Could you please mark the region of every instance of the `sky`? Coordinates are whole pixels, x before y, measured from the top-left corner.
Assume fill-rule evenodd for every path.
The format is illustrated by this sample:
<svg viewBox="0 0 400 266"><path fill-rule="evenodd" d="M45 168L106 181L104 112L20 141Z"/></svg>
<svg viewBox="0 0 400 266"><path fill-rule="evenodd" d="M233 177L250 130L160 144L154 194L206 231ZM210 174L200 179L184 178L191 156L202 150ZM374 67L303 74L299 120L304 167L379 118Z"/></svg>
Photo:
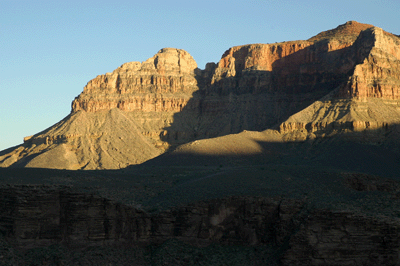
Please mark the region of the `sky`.
<svg viewBox="0 0 400 266"><path fill-rule="evenodd" d="M116 0L98 1L72 0L66 1L0 0L0 150L23 143L23 137L33 135L55 124L70 113L72 100L83 91L83 87L92 79L99 75L111 72L125 62L144 61L158 52L161 48L170 47L183 49L190 53L196 61L199 68L204 69L207 62L218 62L224 52L232 46L256 43L271 43L295 40L305 40L323 31L332 29L351 20L374 25L394 34L400 34L400 1L396 0L329 1L319 0L244 0L161 1L143 0L124 1Z"/></svg>

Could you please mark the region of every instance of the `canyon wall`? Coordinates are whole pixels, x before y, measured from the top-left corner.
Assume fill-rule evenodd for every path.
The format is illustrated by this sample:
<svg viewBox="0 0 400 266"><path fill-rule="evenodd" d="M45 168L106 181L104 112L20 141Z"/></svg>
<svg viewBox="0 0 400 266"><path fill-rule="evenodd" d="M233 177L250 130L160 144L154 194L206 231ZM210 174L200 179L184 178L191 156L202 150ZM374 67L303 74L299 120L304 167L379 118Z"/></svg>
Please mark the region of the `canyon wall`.
<svg viewBox="0 0 400 266"><path fill-rule="evenodd" d="M197 138L206 138L248 130L263 130L279 124L294 114L337 88L335 98L358 99L373 97L389 100L398 100L399 38L371 25L350 21L334 29L323 32L305 41L294 41L271 44L252 44L233 47L227 50L217 64L208 63L205 70L199 70L190 55L183 50L165 49L143 63L135 62L125 64L110 74L102 75L89 82L80 96L75 99L72 105L72 112L82 109L91 112L102 109L117 108L126 111L165 112L170 112L169 124L154 125L154 136L174 146ZM185 133L179 133L179 129L186 125Z"/></svg>
<svg viewBox="0 0 400 266"><path fill-rule="evenodd" d="M134 111L138 110L143 111L176 112L181 111L191 97L193 92L198 90L197 81L195 77L195 73L197 69L197 65L191 55L182 49L164 48L159 51L156 55L142 63L138 62L130 62L124 64L112 72L99 76L88 82L83 91L72 103L72 112L76 112L82 110L89 112L95 112L101 110L108 110L114 108L118 108L125 111Z"/></svg>
<svg viewBox="0 0 400 266"><path fill-rule="evenodd" d="M252 44L232 47L225 52L218 63L208 63L203 71L198 69L195 60L184 50L165 47L147 61L126 63L112 72L101 75L88 82L83 91L72 103L71 114L52 127L25 139L24 144L8 152L0 153L0 165L6 167L11 166L48 167L72 169L113 169L141 163L185 143L200 139L216 137L240 132L244 130L261 131L271 128L279 129L282 134L307 132L301 140L339 131L361 131L372 128L385 129L400 122L399 96L400 92L399 70L400 44L399 37L367 24L350 21L333 29L319 34L307 40L267 44ZM292 137L288 135L287 140L292 141Z"/></svg>
<svg viewBox="0 0 400 266"><path fill-rule="evenodd" d="M291 116L290 118L280 125L280 132L305 131L312 134L325 133L334 131L362 131L371 129L388 132L391 127L395 129L400 122L400 83L399 79L400 73L400 39L396 36L376 27L371 27L361 32L357 39L352 46L350 51L354 65L352 72L347 81L342 83L335 91L316 102L300 112Z"/></svg>
<svg viewBox="0 0 400 266"><path fill-rule="evenodd" d="M400 229L400 222L390 219L378 219L343 211L318 210L308 207L306 201L276 198L234 197L204 201L158 213L152 214L90 194L74 192L68 187L34 186L9 186L0 188L1 203L0 208L0 230L15 248L19 247L26 249L43 246L63 244L72 248L81 246L144 245L156 245L173 238L198 247L206 246L215 243L226 245L259 246L267 245L275 250L276 258L283 265L396 265L399 259L398 248Z"/></svg>
<svg viewBox="0 0 400 266"><path fill-rule="evenodd" d="M384 32L381 28L373 27L361 33L354 45L355 54L358 61L351 78L347 84L340 89L339 96L345 96L362 100L369 98L380 98L388 100L398 100L400 93L400 83L398 78L400 71L400 39L396 36Z"/></svg>
<svg viewBox="0 0 400 266"><path fill-rule="evenodd" d="M139 112L151 113L151 117L167 116L168 123L153 123L150 135L173 146L199 138L206 138L248 130L262 130L278 124L347 81L361 57L366 56L359 51L372 48L366 48L374 37L358 38L362 46L353 46L360 32L373 26L354 22L349 22L333 30L316 36L306 41L294 41L271 44L252 44L233 47L227 50L217 64L208 63L205 70L198 69L196 63L188 53L182 50L169 48L163 49L153 57L142 63L138 62L126 63L113 72L102 75L89 82L82 93L72 102L72 112L83 110L89 112L118 108L127 112Z"/></svg>
<svg viewBox="0 0 400 266"><path fill-rule="evenodd" d="M177 238L189 243L202 245L214 242L229 244L233 243L252 245L265 244L271 242L281 243L291 233L295 217L301 212L304 203L296 200L270 199L238 197L211 200L173 209L155 214L150 214L126 205L114 202L95 195L76 192L67 187L45 186L8 186L0 189L1 203L0 228L6 237L13 240L15 244L25 248L37 246L43 246L56 243L65 243L69 245L94 244L116 244L120 242L135 244L145 243L146 244L159 243L171 238Z"/></svg>

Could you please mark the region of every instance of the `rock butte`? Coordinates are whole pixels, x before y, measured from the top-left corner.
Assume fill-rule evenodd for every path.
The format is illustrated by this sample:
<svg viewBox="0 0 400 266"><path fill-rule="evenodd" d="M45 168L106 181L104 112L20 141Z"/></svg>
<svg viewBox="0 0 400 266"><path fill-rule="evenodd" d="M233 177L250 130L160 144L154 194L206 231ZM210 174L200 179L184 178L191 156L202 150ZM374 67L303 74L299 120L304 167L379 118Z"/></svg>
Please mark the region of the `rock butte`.
<svg viewBox="0 0 400 266"><path fill-rule="evenodd" d="M181 49L165 48L146 61L125 63L111 73L100 75L88 82L81 94L73 100L71 113L64 119L50 128L24 139L23 145L0 152L0 167L37 167L67 169L117 169L144 162L182 144L199 139L206 139L240 132L244 130L261 131L268 129L278 129L281 141L302 140L324 136L331 132L360 131L371 129L386 129L400 122L400 38L371 25L350 21L334 29L319 34L305 41L293 41L271 44L254 44L232 47L225 52L218 63L208 63L204 70L199 69L190 54Z"/></svg>
<svg viewBox="0 0 400 266"><path fill-rule="evenodd" d="M0 152L0 168L1 177L0 194L0 262L62 265L94 264L100 256L100 264L123 259L131 260L133 265L158 265L153 258L161 255L162 261L172 259L171 265L185 265L192 259L204 263L204 246L219 244L234 248L235 260L250 249L254 253L242 264L271 265L399 265L400 224L398 217L400 202L400 184L397 177L400 164L400 38L371 25L351 21L306 40L269 44L253 44L233 47L227 50L217 64L210 63L201 71L192 57L184 49L164 48L147 61L126 63L112 72L101 75L90 81L72 103L71 113L57 124L37 134L25 138L23 144ZM47 169L10 169L16 167L75 169L124 169L117 171L62 171ZM182 244L167 244L170 238L179 240ZM118 251L112 255L111 247L117 247ZM142 166L126 167L148 161ZM154 212L145 207L161 208ZM151 255L142 255L149 249Z"/></svg>

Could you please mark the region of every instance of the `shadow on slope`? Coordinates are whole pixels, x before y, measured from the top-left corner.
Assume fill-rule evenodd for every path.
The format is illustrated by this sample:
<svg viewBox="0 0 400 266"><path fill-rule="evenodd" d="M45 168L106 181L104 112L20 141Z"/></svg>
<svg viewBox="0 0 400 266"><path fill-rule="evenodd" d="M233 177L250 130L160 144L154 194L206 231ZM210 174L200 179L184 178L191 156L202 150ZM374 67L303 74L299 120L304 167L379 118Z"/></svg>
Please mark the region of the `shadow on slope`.
<svg viewBox="0 0 400 266"><path fill-rule="evenodd" d="M272 65L272 71L260 70L256 67L244 69L243 58L237 58L235 64L235 76L222 75L219 80L215 73L215 65L205 70L199 70L196 77L200 89L194 93L186 106L179 112L174 114L173 123L163 130L167 133L161 136L162 140L168 142L172 150L177 146L194 140L210 138L238 133L244 130L259 131L275 127L292 115L305 108L317 100L331 92L339 86L347 81L353 70L354 60L351 46L333 51L328 50L329 40L322 40L300 50L275 61Z"/></svg>
<svg viewBox="0 0 400 266"><path fill-rule="evenodd" d="M166 153L144 163L143 167L157 166L206 167L224 167L268 165L304 165L309 167L330 168L346 171L356 171L399 179L398 170L400 166L400 150L399 125L393 125L383 133L382 129L359 132L340 133L329 137L321 137L304 141L286 141L268 140L268 136L263 140L256 138L248 138L247 142L253 142L253 147L248 148L248 143L243 144L244 140L238 137L246 132L213 139L197 141L183 146L175 151ZM136 167L131 165L130 170ZM207 147L202 150L202 146Z"/></svg>
<svg viewBox="0 0 400 266"><path fill-rule="evenodd" d="M330 45L327 40L322 40L275 61L271 71L259 70L259 66L245 69L244 58L242 52L249 53L247 45L234 55L237 59L234 66L235 76L227 77L227 72L219 77L213 64L209 64L206 70L197 70L196 77L199 89L193 93L192 97L180 112L174 114L172 124L163 130L157 127L161 140L168 143L171 150L180 145L194 140L211 138L240 132L244 130L259 131L276 126L293 114L303 109L330 92L348 79L353 60L350 47L332 51L326 48ZM164 143L160 143L157 135L153 138L144 135L146 130L141 127L137 121L119 109L112 109L105 112L96 112L96 115L87 113L72 113L52 127L36 134L19 147L0 159L3 166L26 167L49 167L63 169L108 169L123 168L130 164L139 164L164 152ZM273 47L279 50L283 44L279 44Z"/></svg>
<svg viewBox="0 0 400 266"><path fill-rule="evenodd" d="M359 189L360 185L358 179L348 181L347 178L360 175L369 179L375 179L384 182L399 184L400 154L399 150L400 144L399 138L390 134L396 134L396 128L392 126L393 132L386 132L386 140L380 144L364 142L366 136L380 133L375 131L344 133L331 137L301 142L254 141L260 148L242 155L234 154L200 154L198 149L177 150L160 156L145 163L141 167L149 169L176 169L177 173L181 170L185 169L179 182L174 186L159 195L147 200L145 205L162 207L178 205L213 198L236 195L246 195L268 197L308 198L312 203L324 208L354 208L359 208L363 211L371 214L382 213L386 215L396 215L393 206L399 206L398 195L398 185L390 188L381 190L377 188L365 191ZM219 143L222 148L227 144L222 139L227 139L232 142L233 138L227 136L219 138ZM351 187L345 182L354 182L358 184ZM201 174L191 175L191 170L196 171ZM210 140L203 140L198 143L205 142ZM132 171L138 168L132 167Z"/></svg>
<svg viewBox="0 0 400 266"><path fill-rule="evenodd" d="M337 136L301 142L287 142L254 140L255 147L259 148L254 154L249 149L247 154L201 154L191 150L185 152L181 150L162 155L141 165L137 165L118 170L86 170L82 171L29 168L0 168L0 185L16 184L29 185L63 186L75 192L83 192L88 193L152 212L192 203L198 201L231 196L252 196L293 198L300 199L307 198L311 204L326 208L359 208L363 211L388 215L397 215L393 208L400 208L399 193L398 186L386 190L374 189L359 190L358 178L350 186L346 180L354 175L376 180L390 180L386 183L400 184L398 172L400 161L399 142L392 141L398 146L385 146L391 138L379 145L357 142L366 136L364 132L338 134ZM231 142L236 134L219 138L228 138ZM396 132L387 132L387 138ZM222 147L227 143L220 141ZM205 142L210 140L198 141Z"/></svg>

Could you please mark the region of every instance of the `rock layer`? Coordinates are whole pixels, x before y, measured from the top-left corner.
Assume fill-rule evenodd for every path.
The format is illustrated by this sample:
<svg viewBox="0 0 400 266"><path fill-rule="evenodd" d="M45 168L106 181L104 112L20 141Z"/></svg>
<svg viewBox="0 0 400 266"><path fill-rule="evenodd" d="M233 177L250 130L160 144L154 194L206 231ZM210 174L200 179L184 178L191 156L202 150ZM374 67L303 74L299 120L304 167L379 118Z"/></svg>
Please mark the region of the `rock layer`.
<svg viewBox="0 0 400 266"><path fill-rule="evenodd" d="M362 32L355 43L354 47L357 63L352 76L348 83L340 90L339 95L360 100L365 100L369 98L378 98L390 100L398 100L400 95L400 83L398 78L400 69L400 39L396 36L386 33L381 28L373 27Z"/></svg>
<svg viewBox="0 0 400 266"><path fill-rule="evenodd" d="M97 77L89 82L85 87L83 91L72 103L72 112L83 110L87 112L95 112L101 110L108 110L114 108L118 108L125 111L142 111L177 112L182 110L194 91L198 90L197 81L194 73L197 68L197 64L188 52L183 50L170 48L163 48L156 55L142 63L138 62L132 62L124 64L112 72Z"/></svg>
<svg viewBox="0 0 400 266"><path fill-rule="evenodd" d="M391 219L378 219L349 212L309 209L304 200L276 199L245 197L232 197L199 202L156 214L149 214L143 211L93 195L73 192L67 187L37 186L9 186L0 189L1 204L0 209L0 231L13 244L14 248L28 248L50 245L64 244L70 247L113 245L150 245L159 244L169 239L174 238L198 247L215 243L227 245L257 246L266 245L272 248L275 254L274 262L280 261L280 265L396 265L399 259L398 252L400 225L398 221Z"/></svg>
<svg viewBox="0 0 400 266"><path fill-rule="evenodd" d="M398 222L391 220L386 221L345 212L315 211L309 214L307 221L296 234L290 240L290 248L284 255L282 262L283 265L396 265L399 261L399 257L397 251L399 239L398 237L400 226Z"/></svg>
<svg viewBox="0 0 400 266"><path fill-rule="evenodd" d="M319 132L325 134L333 129L337 131L345 130L360 131L372 129L381 129L385 130L400 123L400 111L399 107L400 83L399 76L400 72L400 39L396 36L388 33L377 27L371 27L361 32L351 48L352 60L355 64L352 75L332 93L319 100L300 112L295 114L279 126L281 132L290 132L296 130L302 130L311 133Z"/></svg>
<svg viewBox="0 0 400 266"><path fill-rule="evenodd" d="M189 243L205 245L214 242L227 243L243 243L254 245L271 242L277 242L281 244L291 231L294 222L292 218L299 214L303 205L302 201L273 199L235 197L201 202L188 206L174 209L151 215L140 210L93 195L74 192L69 187L39 186L11 186L0 189L2 207L0 227L9 239L14 239L18 245L25 247L47 245L53 243L65 242L73 246L75 245L96 243L103 244L115 244L119 242L152 244L162 242L173 237L179 238ZM275 223L279 223L280 231L273 231Z"/></svg>
<svg viewBox="0 0 400 266"><path fill-rule="evenodd" d="M280 133L288 135L282 139L293 141L292 133L303 135L298 140L323 136L340 131L362 131L366 129L385 129L400 122L399 104L400 86L399 76L400 41L399 37L367 24L351 21L332 30L321 33L305 41L295 41L271 44L252 44L233 47L227 50L217 64L208 63L205 70L198 69L195 61L186 51L172 48L164 48L151 58L143 62L132 62L124 64L112 72L97 77L88 83L81 94L73 100L71 114L62 121L50 128L24 140L24 145L0 153L0 167L19 166L78 169L113 169L143 162L179 145L198 139L210 138L240 132L244 130L260 131L279 127Z"/></svg>

